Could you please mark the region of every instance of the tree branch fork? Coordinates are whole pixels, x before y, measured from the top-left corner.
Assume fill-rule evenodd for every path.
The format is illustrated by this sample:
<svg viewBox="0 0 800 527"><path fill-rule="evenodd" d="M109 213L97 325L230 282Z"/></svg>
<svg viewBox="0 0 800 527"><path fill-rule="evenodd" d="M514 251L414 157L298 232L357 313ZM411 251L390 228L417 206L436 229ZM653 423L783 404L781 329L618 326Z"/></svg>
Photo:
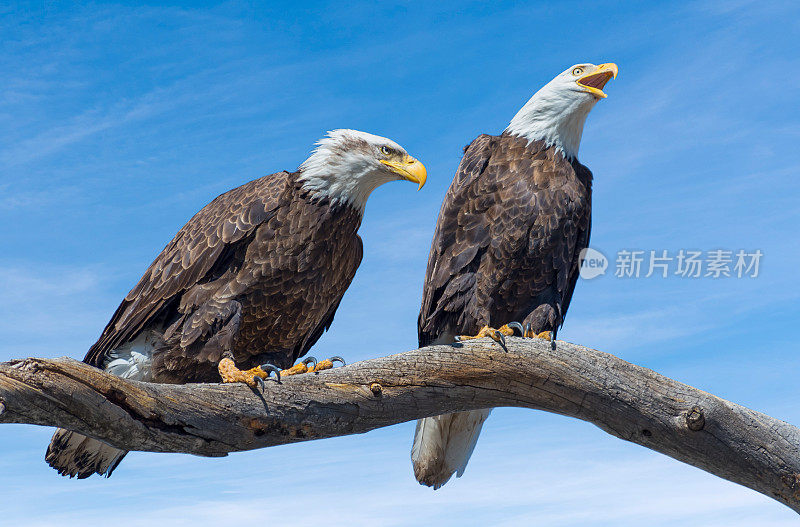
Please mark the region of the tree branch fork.
<svg viewBox="0 0 800 527"><path fill-rule="evenodd" d="M800 513L800 430L782 421L715 396L597 350L560 341L555 351L543 340L508 337L505 350L488 338L450 346L434 346L353 364L340 368L268 381L263 391L240 385L206 384L166 385L124 380L72 359L25 359L0 363L0 423L21 423L68 428L126 450L189 453L204 456L214 456L294 442L360 433L411 420L450 412L495 407L519 407L548 411L589 421L612 435L662 453L769 496Z"/></svg>

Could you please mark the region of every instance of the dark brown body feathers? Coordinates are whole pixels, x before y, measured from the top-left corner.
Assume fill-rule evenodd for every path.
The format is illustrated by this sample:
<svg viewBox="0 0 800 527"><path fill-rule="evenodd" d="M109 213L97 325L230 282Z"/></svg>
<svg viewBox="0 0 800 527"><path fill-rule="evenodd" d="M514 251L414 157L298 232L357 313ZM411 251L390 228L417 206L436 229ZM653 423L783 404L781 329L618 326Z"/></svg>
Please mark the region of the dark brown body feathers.
<svg viewBox="0 0 800 527"><path fill-rule="evenodd" d="M231 351L238 366L246 369L268 361L285 368L304 355L330 325L335 312L362 259L362 244L357 232L361 219L360 212L346 205L332 205L328 200L312 199L299 185L296 173L280 172L257 179L219 196L200 211L176 234L120 305L95 345L86 354L85 362L103 368L109 352L147 330L163 334L153 354L153 380L157 382L218 382L217 364L225 350Z"/></svg>
<svg viewBox="0 0 800 527"><path fill-rule="evenodd" d="M578 277L580 251L589 244L591 217L591 172L578 162L565 159L555 148L504 133L500 136L481 135L468 146L441 208L428 262L421 309L418 321L419 345L427 345L444 335L475 334L485 325L496 327L514 321L529 323L536 332L555 330L562 324Z"/></svg>

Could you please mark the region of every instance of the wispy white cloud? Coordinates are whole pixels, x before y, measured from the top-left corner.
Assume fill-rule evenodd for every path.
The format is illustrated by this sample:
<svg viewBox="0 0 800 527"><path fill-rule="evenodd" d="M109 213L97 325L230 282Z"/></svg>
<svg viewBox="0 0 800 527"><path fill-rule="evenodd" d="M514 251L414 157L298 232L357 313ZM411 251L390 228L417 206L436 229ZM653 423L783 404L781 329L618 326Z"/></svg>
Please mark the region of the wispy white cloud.
<svg viewBox="0 0 800 527"><path fill-rule="evenodd" d="M0 333L3 337L0 347L0 361L23 356L58 356L67 355L81 359L92 338L96 338L104 325L111 303L107 290L111 275L99 266L71 267L57 264L24 266L4 264L0 266Z"/></svg>
<svg viewBox="0 0 800 527"><path fill-rule="evenodd" d="M605 312L596 316L570 319L568 328L562 336L569 340L610 352L617 352L631 348L646 349L651 345L666 341L672 341L701 333L710 329L708 323L702 324L694 323L698 319L695 314L676 307L666 307L631 313Z"/></svg>

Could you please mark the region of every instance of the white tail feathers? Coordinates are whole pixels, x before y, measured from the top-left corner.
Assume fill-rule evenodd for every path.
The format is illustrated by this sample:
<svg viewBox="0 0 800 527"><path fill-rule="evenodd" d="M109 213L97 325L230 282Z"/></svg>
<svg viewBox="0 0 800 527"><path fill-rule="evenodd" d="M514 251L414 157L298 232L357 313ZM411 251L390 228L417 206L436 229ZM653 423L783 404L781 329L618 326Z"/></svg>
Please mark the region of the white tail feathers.
<svg viewBox="0 0 800 527"><path fill-rule="evenodd" d="M109 477L113 471L127 453L102 442L65 429L58 429L54 435L48 448L45 460L62 475L84 479L95 473Z"/></svg>
<svg viewBox="0 0 800 527"><path fill-rule="evenodd" d="M457 477L461 477L477 442L483 423L491 412L491 408L443 415L418 420L411 455L416 479L423 485L432 486L437 489L444 485L455 473Z"/></svg>

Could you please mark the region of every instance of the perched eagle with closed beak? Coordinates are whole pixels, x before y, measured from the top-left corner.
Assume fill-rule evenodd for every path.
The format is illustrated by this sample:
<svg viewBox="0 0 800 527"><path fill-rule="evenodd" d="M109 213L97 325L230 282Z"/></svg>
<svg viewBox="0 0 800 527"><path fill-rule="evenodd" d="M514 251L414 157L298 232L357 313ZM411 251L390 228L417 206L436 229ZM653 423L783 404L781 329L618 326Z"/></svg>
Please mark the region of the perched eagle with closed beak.
<svg viewBox="0 0 800 527"><path fill-rule="evenodd" d="M448 344L458 340L488 336L500 341L517 330L523 336L554 339L567 311L579 273L582 250L588 246L591 222L591 171L579 162L577 156L585 120L597 101L607 96L602 90L607 82L619 73L615 63L599 64L578 64L561 73L531 97L500 136L481 135L468 145L440 211L429 257L418 324L419 345ZM411 454L415 475L421 484L440 488L455 474L462 475L490 409L440 415L418 421Z"/></svg>
<svg viewBox="0 0 800 527"><path fill-rule="evenodd" d="M190 219L163 250L119 306L96 343L89 350L83 361L123 378L164 383L242 382L254 387L272 372L287 375L330 368L334 360L310 360L291 366L309 350L331 324L342 297L349 286L362 259L362 241L357 233L368 197L379 186L392 180L409 180L422 187L426 180L426 168L394 141L367 133L345 129L330 132L296 172L279 172L254 180L219 196ZM84 478L94 473L109 476L127 452L74 432L60 429L53 436L45 460L62 474Z"/></svg>

